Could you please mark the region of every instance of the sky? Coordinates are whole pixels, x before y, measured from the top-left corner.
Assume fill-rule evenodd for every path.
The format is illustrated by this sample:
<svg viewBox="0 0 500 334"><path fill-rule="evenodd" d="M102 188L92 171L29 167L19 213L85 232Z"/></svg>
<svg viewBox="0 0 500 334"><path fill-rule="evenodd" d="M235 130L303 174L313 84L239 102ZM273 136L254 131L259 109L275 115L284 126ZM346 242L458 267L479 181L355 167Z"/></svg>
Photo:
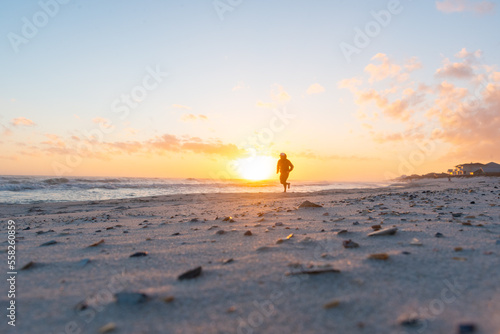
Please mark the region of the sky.
<svg viewBox="0 0 500 334"><path fill-rule="evenodd" d="M230 0L129 1L26 0L0 2L0 175L169 177L226 179L241 177L242 164L267 164L272 178L279 153L284 151L295 166L291 178L299 180L380 181L403 175L443 172L459 163L500 161L500 37L499 1L457 0L428 1L394 0L382 1L282 0L264 1Z"/></svg>

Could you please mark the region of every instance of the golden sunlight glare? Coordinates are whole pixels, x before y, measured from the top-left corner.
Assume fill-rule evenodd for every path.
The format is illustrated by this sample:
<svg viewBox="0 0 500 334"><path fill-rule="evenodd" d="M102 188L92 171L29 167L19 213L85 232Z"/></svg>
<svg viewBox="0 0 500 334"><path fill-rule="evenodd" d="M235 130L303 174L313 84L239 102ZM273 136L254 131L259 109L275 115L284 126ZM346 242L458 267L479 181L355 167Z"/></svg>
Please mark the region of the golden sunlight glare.
<svg viewBox="0 0 500 334"><path fill-rule="evenodd" d="M246 180L257 181L268 179L272 176L273 168L275 161L272 157L266 156L251 156L246 158L242 158L235 161L236 168L239 175Z"/></svg>

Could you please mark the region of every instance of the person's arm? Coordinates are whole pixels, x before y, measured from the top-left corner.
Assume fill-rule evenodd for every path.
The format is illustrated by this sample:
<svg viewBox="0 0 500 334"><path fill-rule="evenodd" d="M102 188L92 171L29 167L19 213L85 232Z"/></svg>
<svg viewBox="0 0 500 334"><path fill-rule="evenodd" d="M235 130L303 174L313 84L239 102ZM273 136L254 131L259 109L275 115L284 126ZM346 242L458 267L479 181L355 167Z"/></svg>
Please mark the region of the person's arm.
<svg viewBox="0 0 500 334"><path fill-rule="evenodd" d="M280 165L279 161L278 160L277 167L277 172L275 173L279 173Z"/></svg>
<svg viewBox="0 0 500 334"><path fill-rule="evenodd" d="M289 171L290 172L294 169L294 165L290 162Z"/></svg>

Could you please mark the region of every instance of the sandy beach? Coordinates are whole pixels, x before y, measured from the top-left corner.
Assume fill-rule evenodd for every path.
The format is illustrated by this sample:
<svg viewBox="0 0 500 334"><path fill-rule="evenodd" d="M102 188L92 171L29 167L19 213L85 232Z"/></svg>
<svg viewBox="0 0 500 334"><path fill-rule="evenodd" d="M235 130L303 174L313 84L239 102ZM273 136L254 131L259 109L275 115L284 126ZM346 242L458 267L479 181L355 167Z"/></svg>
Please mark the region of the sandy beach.
<svg viewBox="0 0 500 334"><path fill-rule="evenodd" d="M18 333L330 333L500 333L500 178L485 178L425 180L387 188L301 193L179 195L79 203L49 203L32 205L1 205L3 248L7 249L7 220L15 221L17 236L17 258L16 327L8 326L4 314L0 332ZM305 200L322 206L298 208ZM2 305L7 305L7 295L1 294ZM8 291L7 281L3 280L2 291Z"/></svg>

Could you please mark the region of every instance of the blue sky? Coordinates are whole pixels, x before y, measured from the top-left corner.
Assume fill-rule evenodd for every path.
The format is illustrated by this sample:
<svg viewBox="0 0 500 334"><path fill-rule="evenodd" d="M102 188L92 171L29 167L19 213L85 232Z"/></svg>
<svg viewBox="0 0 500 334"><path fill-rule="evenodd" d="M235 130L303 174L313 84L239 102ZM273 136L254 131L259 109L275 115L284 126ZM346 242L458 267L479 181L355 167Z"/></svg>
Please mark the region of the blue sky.
<svg viewBox="0 0 500 334"><path fill-rule="evenodd" d="M43 149L44 136L55 135L70 149L70 138L83 129L91 131L102 118L107 120L118 129L106 137L105 142L145 142L166 134L199 138L204 142L219 141L225 145L236 145L268 125L272 112L258 103L274 103L274 107L286 108L298 117L283 133L276 134L272 144L260 148L267 154L290 150L316 156L355 156L362 159L391 153L391 149L373 142L373 133L362 133L362 123L357 116L360 108L354 95L338 86L342 80L357 77L367 81L366 68L377 54L385 54L392 63L402 65L415 56L423 66L411 73L411 80L433 86L445 80L434 75L446 57L455 62L454 55L464 48L469 52L482 51L476 63L495 67L500 56L498 7L496 1L440 1L445 10L434 1L357 1L220 1L233 9L223 13L221 19L212 1L72 1L58 5L58 11L38 33L15 51L9 39L9 32L22 36L23 17L33 23L34 17L43 10L38 1L4 2L0 5L1 64L0 123L5 129L2 139L4 158L19 164L34 157L27 152L24 156L17 153L20 142L29 142L30 150ZM111 110L113 101L140 84L150 69L158 67L169 75L123 121ZM377 35L348 62L339 47L342 42L352 44L357 26L362 29L375 20L371 12L385 10L395 2L400 11ZM380 130L404 129L406 125L388 120L376 124ZM444 165L439 155L416 169L421 170ZM396 83L381 81L371 85L378 90L388 89ZM34 124L12 127L13 120L22 116ZM307 89L316 82L324 89L320 93L308 94ZM64 152L52 152L52 160L64 159ZM470 83L455 77L458 85L470 87ZM78 167L73 173L91 173L87 169ZM52 173L48 163L39 173ZM398 143L401 153L409 143ZM317 173L327 178L327 167ZM435 94L429 94L428 105L432 104ZM428 133L434 123L429 121L425 128ZM177 152L175 159L189 159ZM198 152L209 160L217 157ZM377 176L387 168L380 164ZM40 1L53 5L56 0ZM8 174L17 168L3 169ZM438 142L445 148L450 142ZM275 96L284 93L282 101ZM414 120L424 118L424 112Z"/></svg>

